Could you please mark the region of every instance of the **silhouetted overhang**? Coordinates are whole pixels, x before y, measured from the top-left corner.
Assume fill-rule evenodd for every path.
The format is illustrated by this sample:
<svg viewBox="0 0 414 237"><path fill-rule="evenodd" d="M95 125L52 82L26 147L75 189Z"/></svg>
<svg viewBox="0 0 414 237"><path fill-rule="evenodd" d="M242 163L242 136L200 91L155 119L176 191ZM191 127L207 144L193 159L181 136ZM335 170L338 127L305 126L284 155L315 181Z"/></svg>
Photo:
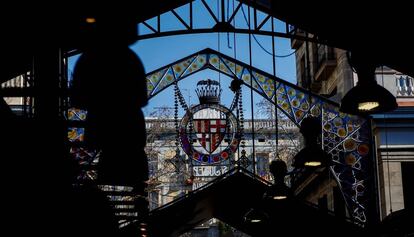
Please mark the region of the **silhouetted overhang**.
<svg viewBox="0 0 414 237"><path fill-rule="evenodd" d="M362 51L373 60L414 77L414 69L411 58L414 53L414 45L411 41L412 19L411 8L407 4L390 2L370 4L369 7L361 7L361 1L342 1L331 4L308 1L301 2L293 1L280 2L272 0L241 0L244 2L253 5L258 9L316 35L323 41L333 46L353 51ZM85 16L91 12L102 15L115 21L120 18L127 18L134 19L137 23L183 5L192 0L152 0L126 4L122 2L107 2L102 1L94 4L87 1L75 1L66 5L59 2L40 3L36 1L23 3L20 1L6 2L1 5L0 24L2 35L1 55L2 69L0 73L0 83L25 72L30 69L33 56L51 45L57 46L68 50L77 48L77 43L80 36L80 25Z"/></svg>
<svg viewBox="0 0 414 237"><path fill-rule="evenodd" d="M82 37L82 25L86 17L91 16L99 16L114 21L114 24L127 20L132 20L137 23L181 6L193 0L151 0L149 1L137 1L133 3L118 1L99 1L93 2L89 1L57 2L25 2L17 1L0 4L1 14L0 13L1 44L1 57L0 83L31 70L33 56L52 46L61 48L66 51L78 48L78 43ZM109 34L108 37L116 37Z"/></svg>
<svg viewBox="0 0 414 237"><path fill-rule="evenodd" d="M410 36L413 26L412 13L412 9L407 3L383 2L385 3L373 2L365 5L360 1L338 1L333 2L297 1L255 0L240 0L243 2L310 33L317 35L320 40L332 46L352 51L361 51L370 59L377 62L380 65L386 65L407 75L414 76L414 68L412 64L412 58L414 54L414 45Z"/></svg>
<svg viewBox="0 0 414 237"><path fill-rule="evenodd" d="M263 195L269 184L260 179L248 172L241 169L237 169L229 172L201 189L195 191L151 212L148 220L150 235L159 237L168 236L178 236L209 220L214 217L252 236L277 236L277 233L281 234L289 232L291 236L329 236L333 235L332 228L342 229L340 233L336 233L335 236L358 236L366 232L363 229L344 219L334 217L328 213L315 207L297 200L284 201L280 202L276 201L268 203L262 200ZM268 221L260 224L256 224L246 223L244 219L245 214L252 208L265 212L269 217Z"/></svg>
<svg viewBox="0 0 414 237"><path fill-rule="evenodd" d="M382 233L382 236L388 237L389 236L412 236L414 233L414 227L412 223L413 223L414 217L414 209L403 209L401 210L395 211L390 214L386 217L384 219L381 223L379 230L380 233Z"/></svg>

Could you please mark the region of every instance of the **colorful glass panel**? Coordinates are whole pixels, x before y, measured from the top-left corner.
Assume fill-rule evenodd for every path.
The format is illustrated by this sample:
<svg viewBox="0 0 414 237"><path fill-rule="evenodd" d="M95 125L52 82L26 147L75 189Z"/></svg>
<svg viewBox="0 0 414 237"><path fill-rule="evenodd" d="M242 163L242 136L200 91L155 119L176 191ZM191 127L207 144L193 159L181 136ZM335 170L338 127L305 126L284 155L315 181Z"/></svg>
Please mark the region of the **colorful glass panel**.
<svg viewBox="0 0 414 237"><path fill-rule="evenodd" d="M84 139L84 128L71 127L69 128L68 129L68 138L70 142L82 142Z"/></svg>
<svg viewBox="0 0 414 237"><path fill-rule="evenodd" d="M153 90L153 95L159 92L173 83L175 79L174 72L172 68L170 67L162 79L159 83L157 87Z"/></svg>
<svg viewBox="0 0 414 237"><path fill-rule="evenodd" d="M226 64L222 58L221 58L220 62L220 66L219 67L220 71L230 76L234 76L233 72L231 70L227 64L227 62Z"/></svg>
<svg viewBox="0 0 414 237"><path fill-rule="evenodd" d="M193 55L187 58L197 58L191 64L189 68L176 79L180 80L191 74L206 68L205 63L207 60L212 69L231 75L235 74L237 78L242 80L245 85L249 87L252 86L254 90L264 97L272 101L298 126L305 117L311 115L321 119L323 136L322 140L324 149L331 154L334 160L334 164L331 169L336 178L340 183L346 202L351 208L352 215L361 222L365 221L366 194L364 193L366 176L366 165L370 151L369 150L369 128L365 119L356 116L340 113L337 105L320 97L316 97L305 90L266 73L254 69L248 65L210 49L209 49ZM151 95L152 97L159 91L170 85L171 81L163 79ZM250 74L249 70L252 70L253 80ZM173 73L172 69L167 72L167 74ZM204 156L204 160L209 160L210 158ZM197 59L206 60L200 63ZM196 158L203 160L202 155ZM178 76L180 74L175 72L174 76ZM162 70L168 70L165 68L160 69L162 75ZM274 86L276 80L276 91Z"/></svg>
<svg viewBox="0 0 414 237"><path fill-rule="evenodd" d="M195 58L196 57L192 57L188 59L187 59L172 66L173 69L175 74L175 78L179 78L187 69L193 61Z"/></svg>
<svg viewBox="0 0 414 237"><path fill-rule="evenodd" d="M289 102L288 96L286 92L285 85L281 84L280 85L276 91L276 102L278 106L291 120L295 121L294 118L294 116L292 112L291 106Z"/></svg>
<svg viewBox="0 0 414 237"><path fill-rule="evenodd" d="M87 112L84 110L79 109L75 108L71 108L69 109L68 110L68 120L73 121L83 121L85 120L87 116Z"/></svg>
<svg viewBox="0 0 414 237"><path fill-rule="evenodd" d="M209 64L213 66L215 68L219 70L220 61L219 57L215 54L209 54Z"/></svg>
<svg viewBox="0 0 414 237"><path fill-rule="evenodd" d="M247 68L245 68L242 74L242 79L244 83L250 87L250 86L260 94L263 95L264 93L263 91L254 78L251 80L252 79L251 74Z"/></svg>
<svg viewBox="0 0 414 237"><path fill-rule="evenodd" d="M274 94L274 91L275 85L276 83L276 88L278 83L278 82L275 83L275 81L263 75L256 72L253 72L253 76L257 79L256 80L264 92L268 99L272 98Z"/></svg>
<svg viewBox="0 0 414 237"><path fill-rule="evenodd" d="M233 74L234 75L238 78L240 78L241 75L243 70L243 67L234 62L231 61L227 59L222 59L223 61L231 71Z"/></svg>
<svg viewBox="0 0 414 237"><path fill-rule="evenodd" d="M207 61L207 56L204 54L200 54L193 60L191 64L184 73L181 77L183 77L188 76L188 75L196 72L203 68L206 65Z"/></svg>
<svg viewBox="0 0 414 237"><path fill-rule="evenodd" d="M309 100L309 96L307 96L304 92L287 85L285 85L285 89L291 106L292 112L294 116L296 123L299 124L305 116L309 110L310 109Z"/></svg>

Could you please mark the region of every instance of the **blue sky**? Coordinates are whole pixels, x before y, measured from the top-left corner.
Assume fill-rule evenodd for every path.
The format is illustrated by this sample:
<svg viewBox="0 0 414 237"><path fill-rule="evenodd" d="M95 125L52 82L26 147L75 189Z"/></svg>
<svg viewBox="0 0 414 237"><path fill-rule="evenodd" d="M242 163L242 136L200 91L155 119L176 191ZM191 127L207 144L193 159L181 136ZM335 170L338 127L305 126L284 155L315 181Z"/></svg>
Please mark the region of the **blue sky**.
<svg viewBox="0 0 414 237"><path fill-rule="evenodd" d="M211 48L229 56L234 57L234 45L233 34L221 33L211 33L207 34L194 34L173 36L149 39L139 41L130 47L132 48L141 59L147 73L156 69L185 57L205 48ZM229 106L233 97L233 93L228 88L231 79L223 74L209 70L205 70L189 77L179 83L182 92L188 103L195 104L199 102L194 91L197 81L208 78L220 81L223 89L222 104ZM252 66L267 72L273 75L273 69L272 56L265 52L252 37ZM276 75L283 79L296 84L296 78L295 57L293 53L290 57L276 58ZM143 110L147 116L157 107L172 107L174 102L174 96L172 88L165 90L152 99L149 103ZM194 25L201 28L210 27L214 24L206 9L201 5L200 1L194 1ZM237 59L249 64L249 36L246 34L236 34L236 55ZM286 55L293 52L290 46L290 40L282 38L275 38L276 51L276 55ZM178 20L170 13L161 16L163 30L175 29L182 26ZM250 89L245 86L243 95L244 97L244 106L246 117L251 117L250 102ZM256 39L267 51L272 52L272 47L271 37L256 35ZM235 16L236 26L246 28L247 26L246 21L241 11ZM176 10L184 19L188 19L186 7L182 7ZM275 27L281 31L285 30L285 24L275 19ZM76 55L69 60L69 69L73 69L74 64L77 59ZM144 26L140 25L139 30L140 34L145 34L150 31ZM218 11L213 5L214 1L208 1L214 12ZM266 30L270 30L270 21L262 27ZM261 96L254 96L254 104L261 100ZM258 18L261 19L265 16L259 13ZM244 10L247 16L248 8L245 6ZM153 24L156 20L149 20L148 23Z"/></svg>

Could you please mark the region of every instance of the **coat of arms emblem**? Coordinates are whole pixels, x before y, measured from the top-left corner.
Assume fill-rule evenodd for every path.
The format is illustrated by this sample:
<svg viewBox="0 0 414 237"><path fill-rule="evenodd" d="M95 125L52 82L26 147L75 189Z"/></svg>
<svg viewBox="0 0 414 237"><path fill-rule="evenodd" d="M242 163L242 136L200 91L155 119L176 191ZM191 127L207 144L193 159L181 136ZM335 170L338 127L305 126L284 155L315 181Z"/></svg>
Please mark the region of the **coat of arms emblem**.
<svg viewBox="0 0 414 237"><path fill-rule="evenodd" d="M220 162L229 158L237 150L240 139L240 133L237 119L229 109L220 104L220 96L221 90L218 82L211 80L203 80L198 82L196 91L201 103L190 108L182 119L179 131L181 144L184 151L194 160L204 164L211 164Z"/></svg>

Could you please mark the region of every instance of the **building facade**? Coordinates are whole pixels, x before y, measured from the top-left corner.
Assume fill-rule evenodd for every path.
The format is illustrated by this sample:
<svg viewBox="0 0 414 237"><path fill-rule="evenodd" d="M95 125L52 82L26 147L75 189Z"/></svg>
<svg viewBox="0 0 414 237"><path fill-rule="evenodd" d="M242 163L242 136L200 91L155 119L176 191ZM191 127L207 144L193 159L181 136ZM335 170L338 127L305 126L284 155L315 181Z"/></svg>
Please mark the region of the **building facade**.
<svg viewBox="0 0 414 237"><path fill-rule="evenodd" d="M376 114L371 117L374 165L375 187L372 188L376 193L375 197L377 204L373 209L377 209L373 218L380 222L393 212L413 207L414 198L412 189L414 177L414 93L413 78L402 74L390 68L380 66L376 71L377 83L387 89L396 97L399 108L395 111L384 114ZM314 93L325 97L340 104L342 97L358 82L358 77L349 64L346 51L315 43L302 41L294 39L291 43L292 48L296 50L297 84L302 87L308 89ZM341 215L349 215L341 197L336 181L331 177L330 172L322 172L309 176L297 185L296 194L315 204ZM299 35L305 36L305 32L299 29L294 29L293 32Z"/></svg>
<svg viewBox="0 0 414 237"><path fill-rule="evenodd" d="M22 115L25 109L24 106L30 103L29 98L25 97L20 97L13 95L12 97L10 94L10 97L3 97L4 101L8 104L12 111L17 115ZM28 85L26 79L26 75L21 75L16 77L1 84L1 88L2 90L6 90L21 89Z"/></svg>
<svg viewBox="0 0 414 237"><path fill-rule="evenodd" d="M152 191L150 194L150 210L166 204L174 200L174 199L191 191L197 189L226 172L235 166L237 161L241 159L240 152L235 153L230 162L221 164L209 165L198 165L191 162L191 158L186 155L179 146L179 158L177 158L177 146L175 142L176 131L175 130L174 119L168 118L146 118L146 127L148 135L147 144L147 152L149 161L150 181L150 187ZM269 163L278 156L279 158L284 159L291 170L292 158L301 148L299 129L291 120L285 119L278 121L278 130L277 149L276 146L276 136L275 121L271 119L258 119L253 122L250 120L244 120L244 140L246 154L248 161L244 165L245 168L266 180L273 180L269 172ZM253 142L252 127L254 123L255 130L254 142L255 148L255 154L253 159ZM239 150L244 149L239 146Z"/></svg>
<svg viewBox="0 0 414 237"><path fill-rule="evenodd" d="M376 156L378 164L379 202L380 218L383 219L394 212L414 208L413 182L414 177L414 101L413 78L401 74L390 69L385 70L377 70L377 82L385 87L396 97L399 108L394 111L384 114L379 114L373 115L373 129L375 138Z"/></svg>
<svg viewBox="0 0 414 237"><path fill-rule="evenodd" d="M302 87L308 89L312 92L323 96L331 100L339 103L342 98L354 85L355 79L354 81L355 75L348 63L347 58L347 51L330 47L326 45L309 42L306 42L294 39L291 44L291 47L296 50L296 66L297 84ZM297 28L296 34L303 35L306 33Z"/></svg>

